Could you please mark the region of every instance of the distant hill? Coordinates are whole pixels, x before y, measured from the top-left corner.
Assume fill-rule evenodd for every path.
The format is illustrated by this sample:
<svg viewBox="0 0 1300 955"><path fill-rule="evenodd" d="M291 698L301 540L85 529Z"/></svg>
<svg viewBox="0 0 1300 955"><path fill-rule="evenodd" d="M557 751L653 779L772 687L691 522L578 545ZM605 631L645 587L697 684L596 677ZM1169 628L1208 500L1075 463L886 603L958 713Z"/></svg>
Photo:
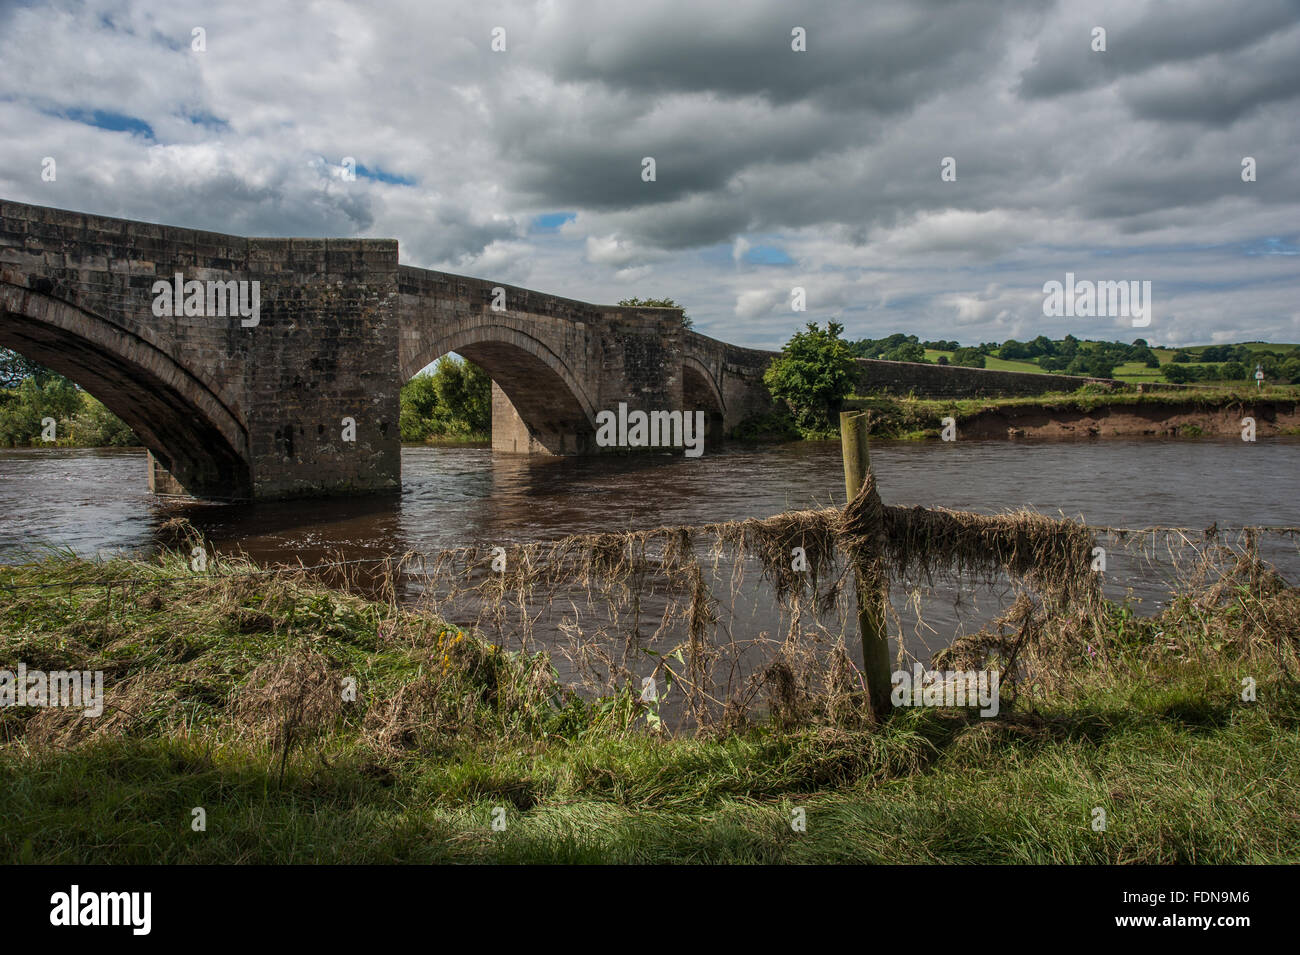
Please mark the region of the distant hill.
<svg viewBox="0 0 1300 955"><path fill-rule="evenodd" d="M1141 337L1129 342L1074 338L1051 339L1041 336L1025 343L1014 339L965 346L955 341L924 341L913 335L898 333L878 339L860 339L849 344L856 357L978 367L996 370L1109 377L1134 382L1252 383L1257 366L1262 367L1268 384L1300 384L1300 343L1249 342L1171 347L1152 344Z"/></svg>

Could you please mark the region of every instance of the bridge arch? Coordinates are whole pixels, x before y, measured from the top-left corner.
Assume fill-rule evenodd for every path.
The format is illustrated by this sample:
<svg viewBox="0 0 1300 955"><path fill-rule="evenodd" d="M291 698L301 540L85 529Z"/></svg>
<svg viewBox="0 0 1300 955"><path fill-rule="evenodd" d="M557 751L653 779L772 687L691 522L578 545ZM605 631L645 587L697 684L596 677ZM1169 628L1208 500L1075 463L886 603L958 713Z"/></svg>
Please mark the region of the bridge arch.
<svg viewBox="0 0 1300 955"><path fill-rule="evenodd" d="M400 372L406 381L440 357L454 351L482 368L494 382L493 409L493 447L498 450L560 454L580 453L594 449L595 417L598 409L566 364L544 343L517 328L496 322L460 328L434 340L404 364ZM517 434L498 433L512 425L523 428Z"/></svg>
<svg viewBox="0 0 1300 955"><path fill-rule="evenodd" d="M155 345L92 313L40 291L0 282L0 344L37 362L81 385L133 429L156 459L187 492L215 497L245 497L252 491L247 426L206 386Z"/></svg>
<svg viewBox="0 0 1300 955"><path fill-rule="evenodd" d="M709 368L696 357L688 355L683 357L683 369L682 386L684 407L689 411L704 410L706 417L706 440L711 446L723 441L725 429L725 403L722 392Z"/></svg>

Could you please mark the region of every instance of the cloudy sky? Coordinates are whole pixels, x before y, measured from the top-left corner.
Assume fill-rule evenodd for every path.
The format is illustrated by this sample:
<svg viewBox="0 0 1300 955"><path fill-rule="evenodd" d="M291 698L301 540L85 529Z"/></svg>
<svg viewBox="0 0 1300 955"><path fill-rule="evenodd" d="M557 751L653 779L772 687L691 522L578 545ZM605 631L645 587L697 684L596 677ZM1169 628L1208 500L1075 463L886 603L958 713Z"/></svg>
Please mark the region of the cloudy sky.
<svg viewBox="0 0 1300 955"><path fill-rule="evenodd" d="M33 3L0 0L0 198L248 235L397 237L403 261L598 302L667 295L685 304L702 332L744 345L777 348L802 321L836 318L853 338L901 331L971 343L1048 334L1180 344L1253 340L1300 342L1300 0L1177 0L1043 3L1002 0L867 2L440 2L225 3L145 0ZM1044 317L1042 285L1072 272L1081 279L1152 281L1152 325L1134 330L1129 319ZM792 287L806 288L807 312L791 310ZM1254 157L1257 181L1242 182L1242 158ZM941 180L943 158L955 159L956 181ZM643 181L643 158L654 157L655 182ZM55 181L41 179L44 158L55 159ZM794 28L804 29L807 50L792 50ZM1105 29L1105 52L1093 51L1095 27Z"/></svg>

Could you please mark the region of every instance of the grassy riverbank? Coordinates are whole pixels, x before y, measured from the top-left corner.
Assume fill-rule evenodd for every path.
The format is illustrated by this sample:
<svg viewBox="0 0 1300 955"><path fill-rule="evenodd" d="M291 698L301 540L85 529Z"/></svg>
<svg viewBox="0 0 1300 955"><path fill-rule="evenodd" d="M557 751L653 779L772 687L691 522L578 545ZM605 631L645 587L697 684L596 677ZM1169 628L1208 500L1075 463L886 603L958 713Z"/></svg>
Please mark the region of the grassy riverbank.
<svg viewBox="0 0 1300 955"><path fill-rule="evenodd" d="M56 708L0 710L0 858L7 862L584 862L1296 862L1300 855L1300 699L1293 677L1300 590L1241 582L1215 602L1179 603L1160 620L1139 620L1113 607L1107 631L1054 677L1054 689L983 719L961 710L906 710L878 729L752 727L729 735L662 740L646 730L645 709L628 693L596 703L582 702L555 684L546 660L514 657L428 617L323 587L302 577L247 576L252 567L221 563L195 576L178 557L98 564L58 557L0 571L0 594L0 667L104 670L107 702L103 717L86 720ZM134 584L67 588L66 581L134 580ZM1257 702L1240 700L1243 677L1257 681ZM1106 810L1106 832L1090 829L1094 806ZM794 809L806 810L806 832L790 828ZM190 827L196 806L206 811L206 832ZM356 702L339 692L349 678L356 680Z"/></svg>

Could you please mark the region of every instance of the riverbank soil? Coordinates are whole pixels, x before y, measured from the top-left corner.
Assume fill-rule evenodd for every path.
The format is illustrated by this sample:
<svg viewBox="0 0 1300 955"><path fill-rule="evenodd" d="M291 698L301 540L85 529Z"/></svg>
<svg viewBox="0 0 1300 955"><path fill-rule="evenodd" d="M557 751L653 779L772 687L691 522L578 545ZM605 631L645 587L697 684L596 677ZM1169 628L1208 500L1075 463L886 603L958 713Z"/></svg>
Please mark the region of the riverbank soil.
<svg viewBox="0 0 1300 955"><path fill-rule="evenodd" d="M1162 437L1241 436L1248 417L1253 419L1256 438L1300 433L1300 394L1296 388L1276 386L1259 395L1233 390L1194 389L1147 391L1084 388L1072 393L1031 397L982 398L957 400L883 396L850 398L845 406L869 411L873 436L888 438L940 437L946 418L954 419L960 437L982 438L1033 437L1060 438L1083 437Z"/></svg>
<svg viewBox="0 0 1300 955"><path fill-rule="evenodd" d="M757 722L676 739L656 734L636 687L602 700L581 700L557 684L546 658L512 655L427 615L325 588L307 578L221 561L196 575L179 553L152 561L92 563L65 556L0 569L0 669L102 671L104 711L93 718L67 708L28 705L0 708L0 860L8 863L665 862L1259 863L1300 862L1300 593L1259 568L1176 601L1159 617L1141 618L1110 605L1084 644L1045 644L1052 677L1007 693L993 718L960 708L920 707L896 711L883 725Z"/></svg>
<svg viewBox="0 0 1300 955"><path fill-rule="evenodd" d="M965 419L960 430L966 437L1042 437L1241 436L1244 417L1254 418L1257 437L1297 433L1300 429L1300 414L1295 403L1260 402L1212 408L1191 404L1173 404L1101 407L1088 411L1055 410L1039 407L1014 407L978 413Z"/></svg>

